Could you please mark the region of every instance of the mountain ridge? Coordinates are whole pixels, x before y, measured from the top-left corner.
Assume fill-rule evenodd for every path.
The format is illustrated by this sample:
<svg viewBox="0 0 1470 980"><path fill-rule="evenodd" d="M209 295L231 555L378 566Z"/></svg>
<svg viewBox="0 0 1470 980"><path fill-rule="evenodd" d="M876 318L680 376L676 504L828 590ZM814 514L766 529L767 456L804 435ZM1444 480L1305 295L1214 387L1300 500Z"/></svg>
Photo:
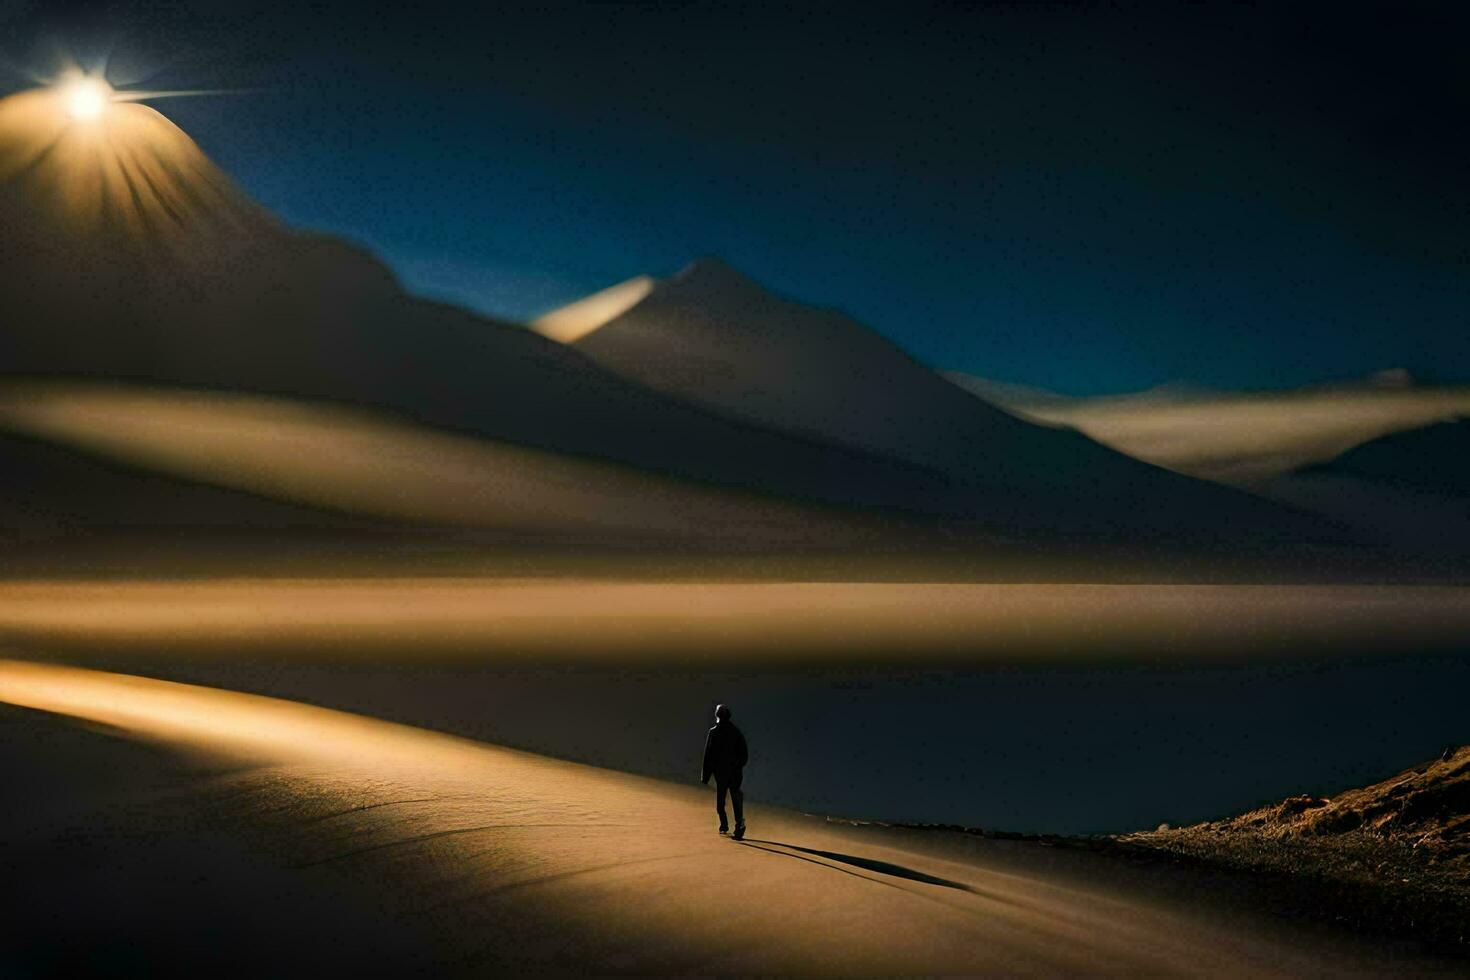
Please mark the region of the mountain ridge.
<svg viewBox="0 0 1470 980"><path fill-rule="evenodd" d="M837 311L810 307L774 294L720 260L703 259L660 282L625 311L578 338L572 346L625 379L758 425L896 458L943 473L1003 524L1019 531L1187 538L1232 523L1235 534L1249 537L1293 523L1292 513L1245 495L1208 486L1125 457L1078 433L1039 426L1018 418L959 389L880 334Z"/></svg>
<svg viewBox="0 0 1470 980"><path fill-rule="evenodd" d="M1336 532L1296 511L1130 461L1078 434L1040 428L967 396L881 336L835 311L818 311L775 296L723 263L696 262L572 345L405 293L386 266L361 249L327 237L294 232L247 202L218 221L208 207L174 212L187 220L99 226L84 234L33 186L61 159L49 150L0 183L0 221L26 230L26 240L0 250L0 294L13 318L0 340L0 360L7 374L221 389L389 410L426 425L541 450L611 461L658 474L795 501L899 513L950 522L981 535L1240 547L1335 539ZM245 199L182 131L148 108L124 103L115 128L100 130L89 165L133 173L140 150L126 141L139 133L185 189L201 181L200 201ZM44 101L27 92L0 102L0 160L16 160L34 140L24 127ZM652 360L654 376L609 362L609 344L640 323L657 340L662 334L648 314L662 310L677 322L653 348L632 347ZM689 325L727 343L702 365ZM885 379L897 385L884 399L862 392ZM55 145L82 138L65 129ZM679 371L695 385L669 384Z"/></svg>

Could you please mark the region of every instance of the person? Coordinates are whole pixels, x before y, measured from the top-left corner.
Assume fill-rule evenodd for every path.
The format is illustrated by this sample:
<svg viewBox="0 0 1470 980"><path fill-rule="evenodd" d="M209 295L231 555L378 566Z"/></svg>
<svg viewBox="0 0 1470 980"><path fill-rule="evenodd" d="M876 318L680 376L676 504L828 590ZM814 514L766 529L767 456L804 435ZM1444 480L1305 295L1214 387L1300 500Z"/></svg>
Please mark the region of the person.
<svg viewBox="0 0 1470 980"><path fill-rule="evenodd" d="M742 840L746 829L743 812L743 769L748 760L747 744L742 733L730 720L731 714L729 707L722 704L715 707L716 724L708 731L704 753L702 781L706 786L713 774L716 781L716 810L719 817L719 834L730 832L725 807L726 794L729 793L735 816L734 840Z"/></svg>

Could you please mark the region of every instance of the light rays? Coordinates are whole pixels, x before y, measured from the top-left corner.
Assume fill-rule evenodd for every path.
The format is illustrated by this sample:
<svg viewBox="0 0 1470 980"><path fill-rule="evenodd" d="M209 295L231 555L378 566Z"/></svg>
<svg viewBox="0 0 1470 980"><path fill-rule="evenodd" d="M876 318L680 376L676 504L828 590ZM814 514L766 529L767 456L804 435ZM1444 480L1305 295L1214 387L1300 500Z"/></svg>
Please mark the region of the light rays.
<svg viewBox="0 0 1470 980"><path fill-rule="evenodd" d="M52 84L23 91L0 100L0 180L35 212L65 228L74 241L105 242L120 236L168 241L183 229L207 221L234 227L248 206L226 177L210 164L191 139L143 100L219 93L206 90L130 90L114 88L100 71L86 72L74 66L62 72Z"/></svg>

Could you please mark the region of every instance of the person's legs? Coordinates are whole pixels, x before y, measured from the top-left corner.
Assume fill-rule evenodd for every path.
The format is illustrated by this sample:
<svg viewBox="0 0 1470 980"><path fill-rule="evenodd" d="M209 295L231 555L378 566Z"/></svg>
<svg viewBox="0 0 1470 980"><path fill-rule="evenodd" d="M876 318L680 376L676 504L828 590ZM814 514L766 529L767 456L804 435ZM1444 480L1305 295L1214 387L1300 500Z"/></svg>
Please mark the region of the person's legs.
<svg viewBox="0 0 1470 980"><path fill-rule="evenodd" d="M722 833L728 831L728 823L725 806L727 787L724 781L716 777L716 810L719 817L719 829ZM741 808L737 789L734 798L737 817L737 824L740 820Z"/></svg>
<svg viewBox="0 0 1470 980"><path fill-rule="evenodd" d="M743 836L745 825L743 814L743 772L736 772L729 778L728 787L734 811L736 832L736 837Z"/></svg>

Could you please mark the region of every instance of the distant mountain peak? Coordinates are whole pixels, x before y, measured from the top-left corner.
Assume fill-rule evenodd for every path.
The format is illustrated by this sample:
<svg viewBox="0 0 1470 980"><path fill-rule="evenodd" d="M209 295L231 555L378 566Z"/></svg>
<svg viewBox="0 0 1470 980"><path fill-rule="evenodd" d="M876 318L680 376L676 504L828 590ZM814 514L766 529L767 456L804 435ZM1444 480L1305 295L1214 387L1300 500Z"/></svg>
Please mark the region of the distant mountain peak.
<svg viewBox="0 0 1470 980"><path fill-rule="evenodd" d="M661 279L639 275L597 291L535 318L527 324L531 329L553 340L566 344L577 343L623 315L651 296L683 302L696 302L702 306L716 309L772 297L762 285L719 258L710 256L691 261L671 276Z"/></svg>
<svg viewBox="0 0 1470 980"><path fill-rule="evenodd" d="M746 275L727 262L715 256L702 256L688 263L667 280L673 282L732 282L759 287L755 280Z"/></svg>
<svg viewBox="0 0 1470 980"><path fill-rule="evenodd" d="M671 277L658 282L654 290L656 294L692 299L718 307L723 303L739 302L769 298L774 295L757 281L721 259L714 257L702 257L686 265Z"/></svg>

